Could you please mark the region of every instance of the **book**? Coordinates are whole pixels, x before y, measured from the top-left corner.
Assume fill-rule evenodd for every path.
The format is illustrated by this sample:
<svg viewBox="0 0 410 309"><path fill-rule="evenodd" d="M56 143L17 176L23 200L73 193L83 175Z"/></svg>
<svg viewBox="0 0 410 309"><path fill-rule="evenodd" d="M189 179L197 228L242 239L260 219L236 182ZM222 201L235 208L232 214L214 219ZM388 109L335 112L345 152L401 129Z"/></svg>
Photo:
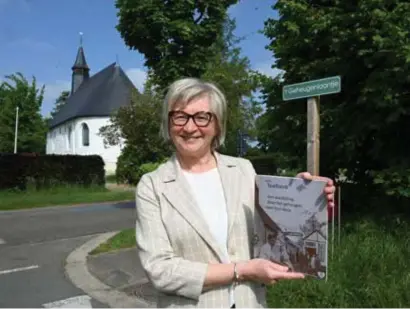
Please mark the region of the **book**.
<svg viewBox="0 0 410 309"><path fill-rule="evenodd" d="M255 190L255 217L254 254L255 258L264 258L280 264L289 265L290 271L301 272L310 277L318 279L327 279L328 245L328 218L327 199L324 190L327 182L319 180L308 181L301 178L264 175L257 175Z"/></svg>

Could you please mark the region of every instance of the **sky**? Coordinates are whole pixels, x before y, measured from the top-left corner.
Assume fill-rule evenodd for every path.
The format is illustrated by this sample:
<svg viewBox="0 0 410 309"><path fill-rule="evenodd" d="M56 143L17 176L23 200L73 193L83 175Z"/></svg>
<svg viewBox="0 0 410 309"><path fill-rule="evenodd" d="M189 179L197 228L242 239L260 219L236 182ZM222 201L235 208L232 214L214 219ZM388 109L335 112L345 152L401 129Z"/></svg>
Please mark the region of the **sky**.
<svg viewBox="0 0 410 309"><path fill-rule="evenodd" d="M117 21L117 11L114 0L0 0L0 79L7 75L20 72L30 80L34 76L39 86L45 85L45 94L41 112L45 116L52 110L55 100L63 90L70 90L71 68L74 63L80 40L80 33L83 33L83 46L87 62L90 68L90 75L94 74L118 59L121 66L133 82L137 88L141 90L146 76L143 55L128 48L115 28ZM263 27L264 21L270 17L277 17L272 7L274 0L241 0L229 9L229 15L236 19L236 26L235 35L246 38L240 43L242 54L250 59L252 68L273 76L276 72L270 68L274 60L272 53L265 48L269 41L263 34L258 33Z"/></svg>

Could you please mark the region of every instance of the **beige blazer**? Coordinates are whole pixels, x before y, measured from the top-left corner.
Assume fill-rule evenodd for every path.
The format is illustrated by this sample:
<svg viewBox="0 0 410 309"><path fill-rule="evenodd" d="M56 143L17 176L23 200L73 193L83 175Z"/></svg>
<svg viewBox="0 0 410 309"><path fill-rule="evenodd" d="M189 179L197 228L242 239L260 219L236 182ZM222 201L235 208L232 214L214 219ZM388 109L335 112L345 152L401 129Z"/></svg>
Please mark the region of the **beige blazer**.
<svg viewBox="0 0 410 309"><path fill-rule="evenodd" d="M157 307L209 307L230 308L229 285L202 291L208 263L221 263L223 255L222 251L210 232L191 194L189 186L180 172L174 156L156 170L143 176L136 188L136 242L142 265L150 281L159 292ZM252 241L254 221L254 191L255 171L249 160L222 155L216 152L217 164L226 196L228 212L228 253L231 261L247 261L253 256ZM265 307L265 289L259 284L247 282L237 285L234 290L236 308L246 307L250 308Z"/></svg>

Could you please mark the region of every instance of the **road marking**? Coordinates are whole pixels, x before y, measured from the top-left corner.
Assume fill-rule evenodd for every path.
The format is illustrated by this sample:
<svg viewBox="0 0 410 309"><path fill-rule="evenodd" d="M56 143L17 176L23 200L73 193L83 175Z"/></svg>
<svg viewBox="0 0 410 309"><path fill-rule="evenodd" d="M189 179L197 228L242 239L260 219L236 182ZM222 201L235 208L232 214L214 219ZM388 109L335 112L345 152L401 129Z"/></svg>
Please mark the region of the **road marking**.
<svg viewBox="0 0 410 309"><path fill-rule="evenodd" d="M93 308L91 302L91 297L87 295L81 295L83 296L78 296L65 299L53 302L48 303L41 305L45 308Z"/></svg>
<svg viewBox="0 0 410 309"><path fill-rule="evenodd" d="M5 244L6 244L5 239L4 241L1 237L0 240L0 245Z"/></svg>
<svg viewBox="0 0 410 309"><path fill-rule="evenodd" d="M33 265L31 266L18 268L6 270L0 270L0 275L8 274L16 272L24 271L38 268L40 267L37 265Z"/></svg>

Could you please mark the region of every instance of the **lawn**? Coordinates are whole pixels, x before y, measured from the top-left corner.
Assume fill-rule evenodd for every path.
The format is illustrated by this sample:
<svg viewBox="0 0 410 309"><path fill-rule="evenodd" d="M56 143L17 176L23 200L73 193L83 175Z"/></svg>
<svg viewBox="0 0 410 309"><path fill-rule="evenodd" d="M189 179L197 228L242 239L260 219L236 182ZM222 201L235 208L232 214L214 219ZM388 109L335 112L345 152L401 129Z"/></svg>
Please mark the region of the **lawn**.
<svg viewBox="0 0 410 309"><path fill-rule="evenodd" d="M100 202L121 201L134 199L134 192L126 190L107 190L109 189L99 187L85 188L77 186L71 186L69 187L58 187L45 190L37 191L33 189L29 189L23 192L9 191L0 191L0 210L12 210L60 205L67 205Z"/></svg>
<svg viewBox="0 0 410 309"><path fill-rule="evenodd" d="M410 307L410 295L409 291L410 285L410 230L408 224L398 221L394 225L387 228L377 224L373 221L363 219L357 222L344 225L340 244L335 244L335 251L332 259L329 245L329 270L327 282L311 279L300 281L283 281L269 288L268 295L268 304L270 308L321 307L336 307L340 308L347 307ZM135 246L134 228L123 231L96 249L93 254L126 248Z"/></svg>
<svg viewBox="0 0 410 309"><path fill-rule="evenodd" d="M122 249L134 247L136 243L135 236L135 230L133 227L132 229L128 229L124 230L117 234L106 242L101 244L96 248L90 252L90 255L95 255L101 253Z"/></svg>

